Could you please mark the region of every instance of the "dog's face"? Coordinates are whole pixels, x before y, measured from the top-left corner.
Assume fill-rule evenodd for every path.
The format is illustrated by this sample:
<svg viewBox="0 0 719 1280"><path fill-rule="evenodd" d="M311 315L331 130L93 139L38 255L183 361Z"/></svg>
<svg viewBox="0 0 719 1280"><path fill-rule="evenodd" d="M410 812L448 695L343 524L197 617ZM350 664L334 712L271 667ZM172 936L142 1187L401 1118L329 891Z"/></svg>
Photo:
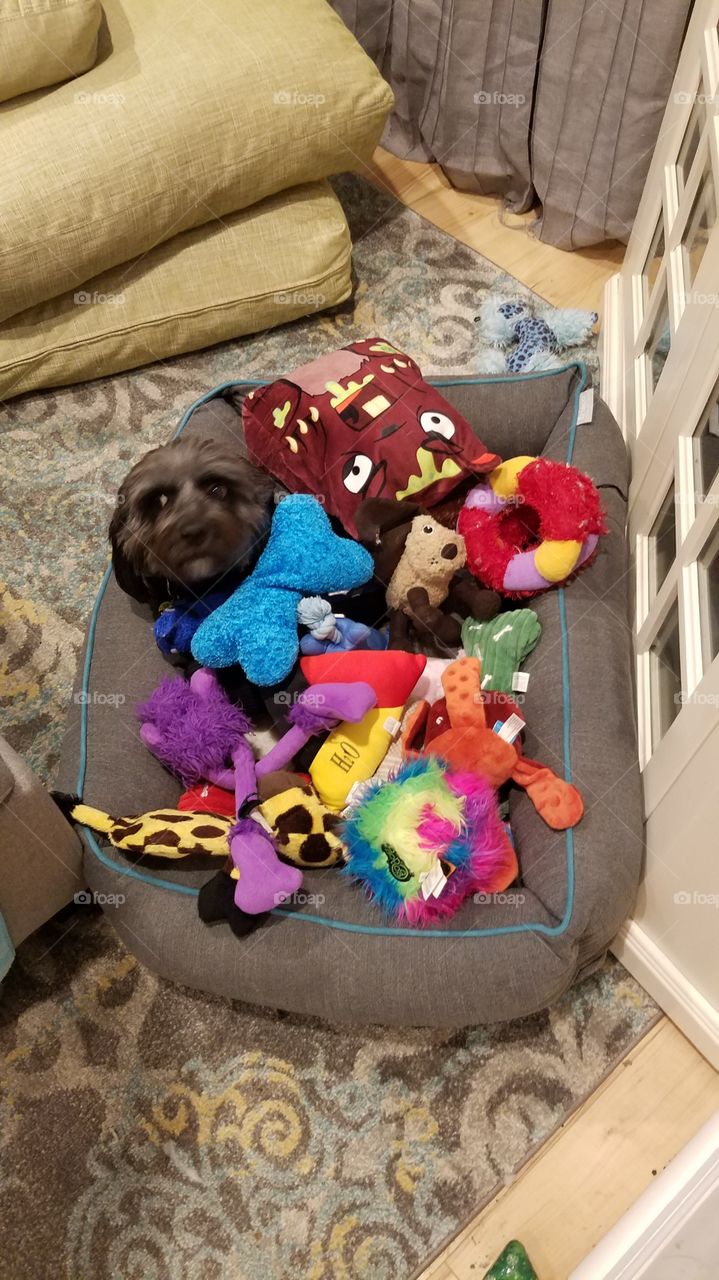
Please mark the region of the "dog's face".
<svg viewBox="0 0 719 1280"><path fill-rule="evenodd" d="M464 566L466 559L466 549L462 536L440 524L430 516L423 514L413 518L405 546L404 556L411 568L417 575L418 581L428 578L439 578L447 581L460 569Z"/></svg>
<svg viewBox="0 0 719 1280"><path fill-rule="evenodd" d="M148 453L133 467L121 485L109 530L116 578L121 588L140 602L153 599L152 580L166 581L192 589L193 585L249 563L268 528L273 488L272 480L243 457L237 447L207 439L180 438Z"/></svg>

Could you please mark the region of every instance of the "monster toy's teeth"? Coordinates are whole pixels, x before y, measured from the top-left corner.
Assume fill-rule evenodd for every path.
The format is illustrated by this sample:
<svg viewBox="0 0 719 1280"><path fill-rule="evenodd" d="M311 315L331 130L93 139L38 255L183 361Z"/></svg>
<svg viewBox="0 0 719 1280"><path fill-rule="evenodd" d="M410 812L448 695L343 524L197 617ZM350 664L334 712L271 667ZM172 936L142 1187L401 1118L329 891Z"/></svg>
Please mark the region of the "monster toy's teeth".
<svg viewBox="0 0 719 1280"><path fill-rule="evenodd" d="M461 469L451 457L445 457L441 467L437 468L434 454L421 445L417 451L416 457L419 468L419 475L410 475L406 487L395 494L396 499L400 500L422 491L439 480L453 478L461 474Z"/></svg>

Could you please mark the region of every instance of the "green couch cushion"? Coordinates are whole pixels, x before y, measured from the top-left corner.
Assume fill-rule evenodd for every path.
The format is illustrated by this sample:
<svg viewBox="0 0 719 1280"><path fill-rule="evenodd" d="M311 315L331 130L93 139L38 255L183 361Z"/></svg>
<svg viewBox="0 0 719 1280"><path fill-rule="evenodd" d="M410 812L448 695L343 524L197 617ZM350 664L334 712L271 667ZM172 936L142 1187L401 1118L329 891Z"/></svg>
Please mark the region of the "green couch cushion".
<svg viewBox="0 0 719 1280"><path fill-rule="evenodd" d="M278 192L352 168L371 155L392 101L391 92L347 28L323 0L203 0L202 4L168 5L167 0L107 0L98 63L83 77L5 112L0 122L3 176L0 192L0 321L44 300L62 294L192 228L224 218Z"/></svg>
<svg viewBox="0 0 719 1280"><path fill-rule="evenodd" d="M0 102L76 77L93 66L97 57L98 35L102 12L99 0L0 0Z"/></svg>
<svg viewBox="0 0 719 1280"><path fill-rule="evenodd" d="M60 297L35 306L0 324L0 397L4 399L38 388L69 384L131 368L289 321L343 301L351 290L351 248L349 230L340 203L326 181L296 187L210 225L185 232L130 263L120 265Z"/></svg>

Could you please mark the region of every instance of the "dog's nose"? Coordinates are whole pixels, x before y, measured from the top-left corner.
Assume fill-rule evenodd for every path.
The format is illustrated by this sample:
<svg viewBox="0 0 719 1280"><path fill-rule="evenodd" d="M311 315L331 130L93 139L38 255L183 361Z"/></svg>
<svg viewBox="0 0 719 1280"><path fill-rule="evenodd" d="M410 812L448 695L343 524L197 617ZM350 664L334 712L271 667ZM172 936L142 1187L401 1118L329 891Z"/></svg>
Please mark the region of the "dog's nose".
<svg viewBox="0 0 719 1280"><path fill-rule="evenodd" d="M198 522L184 526L183 531L183 537L186 542L193 545L199 543L203 539L205 532L204 525Z"/></svg>
<svg viewBox="0 0 719 1280"><path fill-rule="evenodd" d="M447 560L451 560L455 558L458 550L456 544L446 544L441 551L441 557Z"/></svg>

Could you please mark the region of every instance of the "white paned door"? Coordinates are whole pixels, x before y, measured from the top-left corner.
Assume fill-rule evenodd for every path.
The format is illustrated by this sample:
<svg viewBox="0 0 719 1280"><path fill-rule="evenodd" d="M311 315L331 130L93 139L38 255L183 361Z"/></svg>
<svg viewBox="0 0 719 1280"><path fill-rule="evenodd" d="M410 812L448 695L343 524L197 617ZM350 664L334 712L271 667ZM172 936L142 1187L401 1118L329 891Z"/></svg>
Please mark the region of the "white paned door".
<svg viewBox="0 0 719 1280"><path fill-rule="evenodd" d="M602 393L623 426L632 457L629 527L633 569L633 609L640 753L646 814L646 866L636 911L613 949L693 1041L719 1067L719 30L719 0L697 0L624 264L607 286L603 346Z"/></svg>

